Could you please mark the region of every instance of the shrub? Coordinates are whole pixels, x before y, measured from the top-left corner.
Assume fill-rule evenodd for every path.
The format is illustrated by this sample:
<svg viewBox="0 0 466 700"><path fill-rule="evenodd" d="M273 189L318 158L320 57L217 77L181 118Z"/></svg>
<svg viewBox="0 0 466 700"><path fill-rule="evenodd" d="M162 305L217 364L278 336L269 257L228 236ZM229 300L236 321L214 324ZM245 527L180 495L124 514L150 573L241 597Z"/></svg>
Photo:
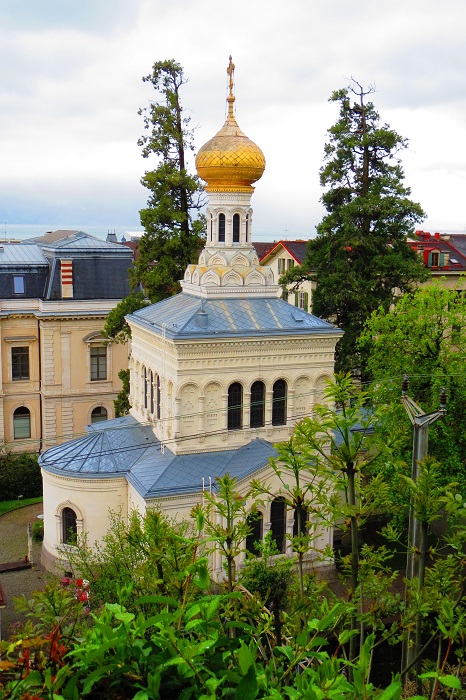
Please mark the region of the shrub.
<svg viewBox="0 0 466 700"><path fill-rule="evenodd" d="M43 519L39 521L35 522L33 526L32 527L32 537L33 541L37 543L41 543L43 541L44 533L44 526Z"/></svg>
<svg viewBox="0 0 466 700"><path fill-rule="evenodd" d="M0 495L1 500L14 500L21 496L24 498L42 497L42 480L36 453L16 453L8 452L0 456Z"/></svg>

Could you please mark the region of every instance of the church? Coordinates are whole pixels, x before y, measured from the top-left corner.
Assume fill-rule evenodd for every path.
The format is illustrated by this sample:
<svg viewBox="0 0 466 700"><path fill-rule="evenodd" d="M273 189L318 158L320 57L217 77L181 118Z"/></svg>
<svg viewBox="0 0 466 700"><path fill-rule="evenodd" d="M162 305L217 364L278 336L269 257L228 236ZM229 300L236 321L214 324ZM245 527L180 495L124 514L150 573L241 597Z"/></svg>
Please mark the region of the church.
<svg viewBox="0 0 466 700"><path fill-rule="evenodd" d="M131 415L87 426L87 435L47 450L40 458L44 491L44 527L43 562L50 571L64 567L75 537L87 532L89 544L101 540L110 526L110 512L119 512L124 517L134 510L142 514L156 506L173 519L189 518L191 509L202 500L204 491L215 492L217 477L228 473L237 480L237 491L246 495L251 478L259 478L277 495L262 505L253 529L256 541L271 531L280 552L291 554L286 534L293 534L295 512L288 512L280 496L280 484L269 464L269 458L276 455L274 444L289 439L297 422L311 412L313 405L321 399L326 380L333 375L335 346L342 331L281 299L278 281L270 268L261 266L252 243L253 227L252 193L266 166L262 150L240 130L235 116L234 67L230 57L226 118L221 130L198 151L195 168L205 184L208 202L206 243L197 263L187 267L179 294L139 310L127 318L132 333L130 365L131 383ZM217 580L223 579L222 557L218 553L211 559L212 577ZM330 542L331 532L323 529L320 535L322 547Z"/></svg>

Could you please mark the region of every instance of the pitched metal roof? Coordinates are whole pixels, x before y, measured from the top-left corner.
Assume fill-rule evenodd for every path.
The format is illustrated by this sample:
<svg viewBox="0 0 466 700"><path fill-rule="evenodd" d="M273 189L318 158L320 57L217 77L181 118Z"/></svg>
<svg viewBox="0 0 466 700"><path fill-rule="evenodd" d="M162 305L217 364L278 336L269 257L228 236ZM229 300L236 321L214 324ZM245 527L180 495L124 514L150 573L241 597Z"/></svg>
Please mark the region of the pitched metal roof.
<svg viewBox="0 0 466 700"><path fill-rule="evenodd" d="M50 232L42 236L27 240L28 243L34 243L46 250L57 251L73 254L79 251L87 252L94 250L100 252L109 252L127 257L130 255L127 246L102 239L92 236L82 231L76 231L58 230L60 231Z"/></svg>
<svg viewBox="0 0 466 700"><path fill-rule="evenodd" d="M208 484L209 480L227 473L239 479L246 478L268 464L269 457L276 456L277 452L271 443L261 439L256 439L238 449L185 455L174 455L167 446L162 454L160 443L154 436L150 425L140 425L131 415L126 417L89 426L89 435L51 448L39 457L39 464L46 471L85 479L125 477L143 498L148 499L171 495L200 491L204 483Z"/></svg>
<svg viewBox="0 0 466 700"><path fill-rule="evenodd" d="M236 298L208 299L202 300L198 297L183 292L170 298L144 308L127 317L131 323L162 332L162 327L165 326L166 336L175 339L224 337L237 336L249 337L260 335L341 334L340 330L331 324L293 306L277 297L267 298Z"/></svg>
<svg viewBox="0 0 466 700"><path fill-rule="evenodd" d="M48 262L42 251L37 245L29 244L3 243L5 244L0 244L0 266L19 265L17 266L28 265L43 265L47 266Z"/></svg>

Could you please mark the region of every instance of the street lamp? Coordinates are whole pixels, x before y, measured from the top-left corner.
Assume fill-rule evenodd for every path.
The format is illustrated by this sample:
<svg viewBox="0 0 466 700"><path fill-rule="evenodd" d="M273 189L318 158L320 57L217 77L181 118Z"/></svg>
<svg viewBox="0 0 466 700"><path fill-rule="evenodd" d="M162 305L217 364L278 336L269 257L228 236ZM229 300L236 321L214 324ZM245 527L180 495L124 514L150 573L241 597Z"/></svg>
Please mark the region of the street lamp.
<svg viewBox="0 0 466 700"><path fill-rule="evenodd" d="M419 464L426 458L428 451L428 430L430 425L445 415L447 398L446 388L442 388L440 394L440 407L438 411L426 413L407 395L409 384L408 375L403 375L401 401L407 412L413 427L412 469L411 478L416 484L419 476ZM420 524L415 515L413 498L412 496L409 512L408 539L408 547L406 573L406 577L410 582L419 575L419 558L416 554L420 552L420 537L421 531ZM421 620L419 615L416 627L416 641L413 646L410 642L410 632L404 646L403 655L403 669L411 665L420 647L421 631Z"/></svg>

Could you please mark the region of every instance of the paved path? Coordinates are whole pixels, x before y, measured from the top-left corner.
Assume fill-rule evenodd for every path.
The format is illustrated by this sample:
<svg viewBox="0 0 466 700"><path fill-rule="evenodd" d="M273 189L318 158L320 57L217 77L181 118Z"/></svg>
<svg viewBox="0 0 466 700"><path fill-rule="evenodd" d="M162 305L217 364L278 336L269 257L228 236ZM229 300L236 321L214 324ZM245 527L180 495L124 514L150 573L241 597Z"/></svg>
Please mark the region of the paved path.
<svg viewBox="0 0 466 700"><path fill-rule="evenodd" d="M1 611L1 622L2 638L7 638L11 624L24 618L14 610L13 598L25 594L28 598L34 591L43 589L47 580L52 578L41 566L40 559L41 545L33 543L34 568L19 571L0 573L0 581L7 599L7 607ZM0 516L0 563L22 559L27 553L27 525L29 521L33 525L37 520L37 515L42 513L43 503L33 504Z"/></svg>

